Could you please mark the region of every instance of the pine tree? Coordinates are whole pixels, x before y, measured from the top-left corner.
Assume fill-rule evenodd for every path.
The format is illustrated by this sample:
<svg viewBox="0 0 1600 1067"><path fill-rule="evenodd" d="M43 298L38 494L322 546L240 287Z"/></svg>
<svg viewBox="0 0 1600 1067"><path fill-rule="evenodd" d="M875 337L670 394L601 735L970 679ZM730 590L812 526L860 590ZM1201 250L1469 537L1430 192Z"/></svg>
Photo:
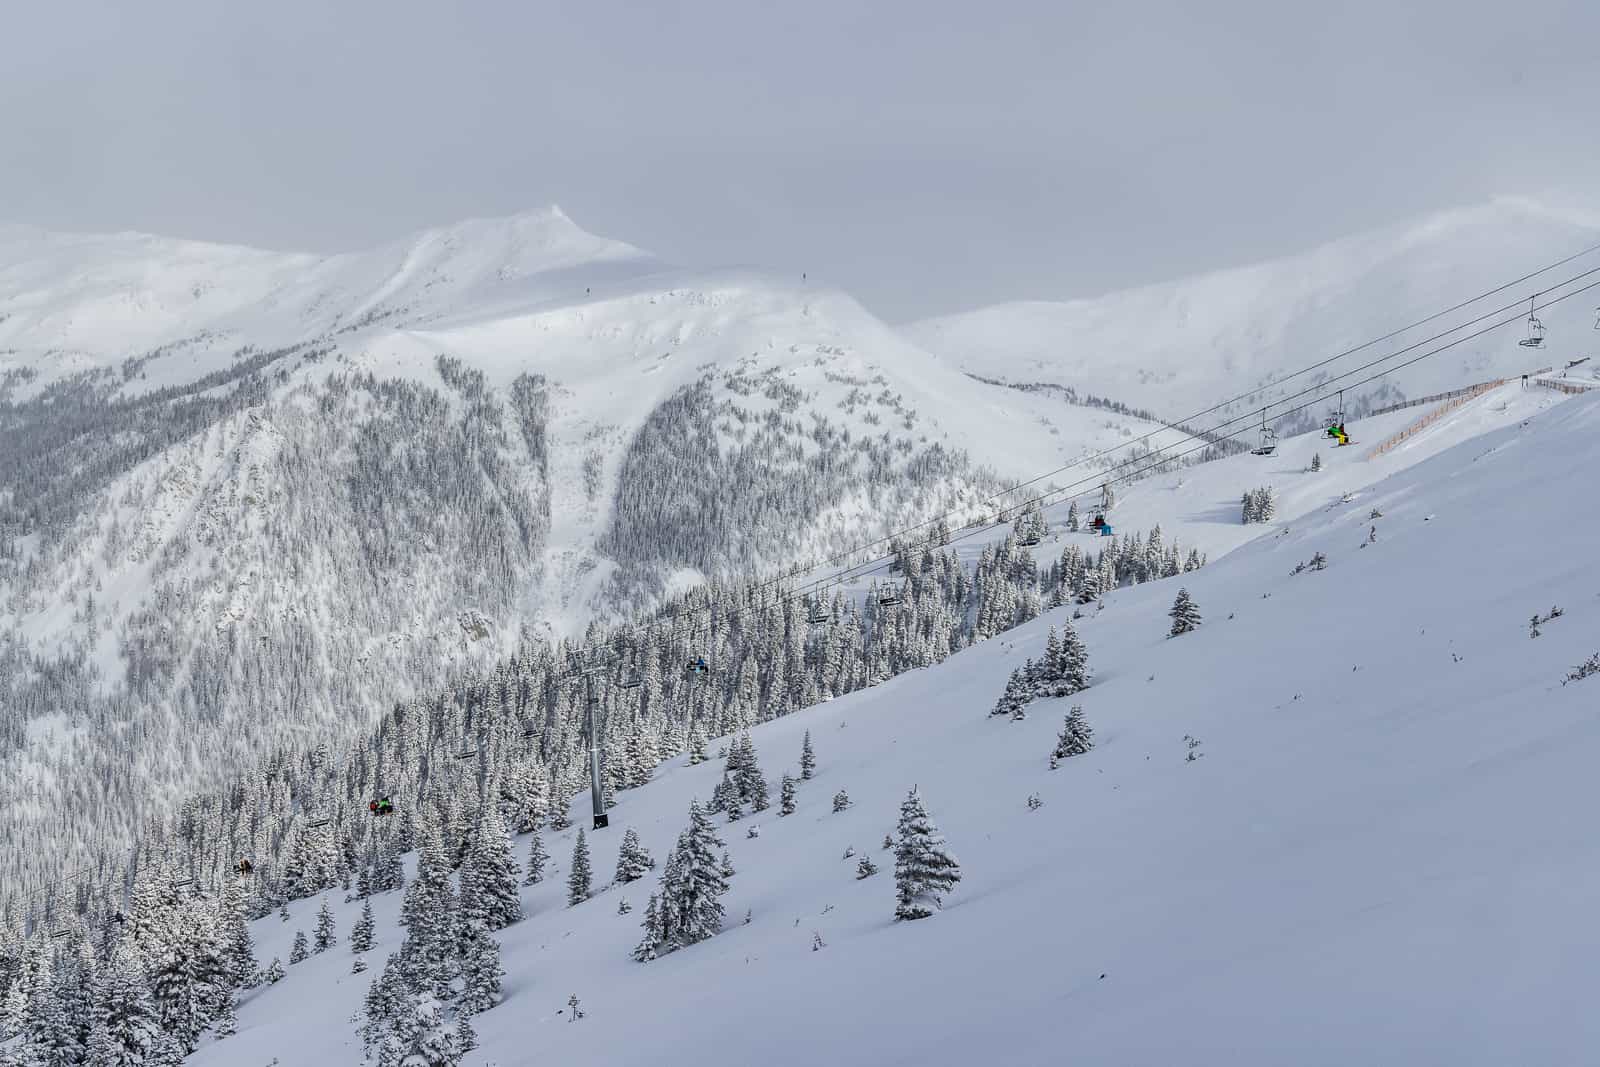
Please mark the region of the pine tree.
<svg viewBox="0 0 1600 1067"><path fill-rule="evenodd" d="M516 831L520 834L536 832L544 823L548 809L547 795L548 784L542 776L533 773L527 781L516 825Z"/></svg>
<svg viewBox="0 0 1600 1067"><path fill-rule="evenodd" d="M801 780L809 780L814 777L816 769L816 760L812 744L810 731L806 730L803 737L802 752L800 762Z"/></svg>
<svg viewBox="0 0 1600 1067"><path fill-rule="evenodd" d="M296 932L289 959L290 965L295 965L305 960L309 956L308 945L308 940L303 930Z"/></svg>
<svg viewBox="0 0 1600 1067"><path fill-rule="evenodd" d="M877 873L878 869L877 865L866 855L862 855L859 860L857 867L856 876L858 880L867 878Z"/></svg>
<svg viewBox="0 0 1600 1067"><path fill-rule="evenodd" d="M286 972L284 966L279 958L275 957L268 966L264 976L264 981L269 985L274 984L283 978Z"/></svg>
<svg viewBox="0 0 1600 1067"><path fill-rule="evenodd" d="M952 890L961 878L959 864L946 850L944 840L928 815L917 790L914 786L902 804L897 831L895 878L897 894L896 919L918 919L930 916L941 905L943 895Z"/></svg>
<svg viewBox="0 0 1600 1067"><path fill-rule="evenodd" d="M734 781L743 800L750 804L752 811L759 812L767 809L770 805L768 785L760 768L756 750L750 736L747 732L738 741L738 760L734 775Z"/></svg>
<svg viewBox="0 0 1600 1067"><path fill-rule="evenodd" d="M336 942L336 930L333 916L326 897L323 897L320 907L314 937L314 952L319 954L331 948Z"/></svg>
<svg viewBox="0 0 1600 1067"><path fill-rule="evenodd" d="M846 810L850 805L850 801L847 792L841 788L835 795L832 802L832 812L837 813Z"/></svg>
<svg viewBox="0 0 1600 1067"><path fill-rule="evenodd" d="M646 908L641 923L644 932L640 942L633 952L633 958L639 962L647 962L656 958L657 948L664 940L659 914L658 899L655 894L651 894L648 899Z"/></svg>
<svg viewBox="0 0 1600 1067"><path fill-rule="evenodd" d="M584 831L580 828L577 835L567 881L569 906L573 906L586 900L590 894L592 874L589 850Z"/></svg>
<svg viewBox="0 0 1600 1067"><path fill-rule="evenodd" d="M158 956L147 957L148 976L164 1032L174 1037L182 1054L192 1052L200 1036L210 1026L221 990L231 986L226 948L211 914L197 903L174 912L172 935ZM298 940L303 953L305 945L303 932Z"/></svg>
<svg viewBox="0 0 1600 1067"><path fill-rule="evenodd" d="M626 830L620 846L615 876L616 882L625 884L641 878L648 871L654 868L655 862L640 842L637 832L630 828Z"/></svg>
<svg viewBox="0 0 1600 1067"><path fill-rule="evenodd" d="M490 931L499 930L521 920L523 915L518 889L519 869L513 857L510 838L497 808L490 804L474 828L472 850L461 874L462 910L467 921L479 921Z"/></svg>
<svg viewBox="0 0 1600 1067"><path fill-rule="evenodd" d="M780 816L786 816L794 813L796 809L796 780L785 772L781 780L780 801Z"/></svg>
<svg viewBox="0 0 1600 1067"><path fill-rule="evenodd" d="M631 906L625 897L621 897L619 900L617 915L625 915L630 913L632 909Z"/></svg>
<svg viewBox="0 0 1600 1067"><path fill-rule="evenodd" d="M694 766L707 760L707 740L698 720L690 725L687 745L689 754L689 765Z"/></svg>
<svg viewBox="0 0 1600 1067"><path fill-rule="evenodd" d="M370 901L365 901L360 917L351 929L350 942L352 953L360 955L371 950L374 943L375 923Z"/></svg>
<svg viewBox="0 0 1600 1067"><path fill-rule="evenodd" d="M468 924L461 946L461 965L463 988L457 1005L463 1015L473 1015L487 1010L501 1001L501 981L505 974L498 943L483 927L475 924Z"/></svg>
<svg viewBox="0 0 1600 1067"><path fill-rule="evenodd" d="M1190 632L1199 626L1202 621L1200 611L1185 588L1181 588L1169 613L1173 621L1168 637L1175 637Z"/></svg>
<svg viewBox="0 0 1600 1067"><path fill-rule="evenodd" d="M455 1067L459 1064L461 1051L458 1047L455 1034L446 1021L439 999L428 992L412 992L402 997L394 1017L387 1021L378 1040L378 1067Z"/></svg>
<svg viewBox="0 0 1600 1067"><path fill-rule="evenodd" d="M719 933L726 913L720 899L727 890L731 867L725 853L720 859L716 851L724 847L707 812L695 801L690 806L690 824L682 833L662 873L659 896L651 898L643 922L644 938L634 952L635 960L647 961L664 949L669 950L700 942Z"/></svg>
<svg viewBox="0 0 1600 1067"><path fill-rule="evenodd" d="M548 861L548 854L545 850L540 832L536 829L532 832L527 873L523 881L523 885L535 885L543 881L545 867Z"/></svg>
<svg viewBox="0 0 1600 1067"><path fill-rule="evenodd" d="M372 889L375 893L398 890L404 888L404 879L402 855L402 835L389 834L385 836L379 850L378 861L374 869Z"/></svg>
<svg viewBox="0 0 1600 1067"><path fill-rule="evenodd" d="M455 1047L463 1054L478 1047L478 1036L470 1021L470 1015L462 1011L457 1017L455 1032Z"/></svg>
<svg viewBox="0 0 1600 1067"><path fill-rule="evenodd" d="M255 988L261 981L260 969L255 955L253 939L249 931L242 889L236 883L228 889L219 920L222 926L221 935L228 984L240 989Z"/></svg>
<svg viewBox="0 0 1600 1067"><path fill-rule="evenodd" d="M236 989L230 987L221 991L216 1019L214 1025L215 1033L220 1039L235 1035L237 1031L237 1017L238 997Z"/></svg>
<svg viewBox="0 0 1600 1067"><path fill-rule="evenodd" d="M148 1061L160 1035L160 1022L146 977L129 943L123 942L116 947L108 964L101 970L96 983L93 1025L88 1046L88 1063L108 1067L138 1067Z"/></svg>
<svg viewBox="0 0 1600 1067"><path fill-rule="evenodd" d="M562 831L572 827L573 823L570 814L570 798L554 798L552 803L549 822L552 829Z"/></svg>
<svg viewBox="0 0 1600 1067"><path fill-rule="evenodd" d="M1051 668L1054 681L1050 693L1053 697L1071 695L1088 688L1090 680L1087 649L1070 622L1063 622L1058 662Z"/></svg>
<svg viewBox="0 0 1600 1067"><path fill-rule="evenodd" d="M1320 472L1323 468L1320 452L1316 452L1313 457L1310 468L1314 472Z"/></svg>
<svg viewBox="0 0 1600 1067"><path fill-rule="evenodd" d="M1051 758L1051 767L1054 768L1059 760L1086 753L1092 748L1092 730L1084 717L1082 706L1074 705L1067 714Z"/></svg>
<svg viewBox="0 0 1600 1067"><path fill-rule="evenodd" d="M1013 670L1001 695L990 712L990 717L1013 716L1030 700L1026 673L1021 666Z"/></svg>

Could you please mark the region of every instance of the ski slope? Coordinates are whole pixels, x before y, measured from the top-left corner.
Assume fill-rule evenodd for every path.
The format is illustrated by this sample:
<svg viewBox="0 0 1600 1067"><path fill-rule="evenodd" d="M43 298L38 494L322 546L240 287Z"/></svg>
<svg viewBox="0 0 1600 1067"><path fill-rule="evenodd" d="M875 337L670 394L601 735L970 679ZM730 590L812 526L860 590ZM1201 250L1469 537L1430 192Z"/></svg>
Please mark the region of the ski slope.
<svg viewBox="0 0 1600 1067"><path fill-rule="evenodd" d="M791 817L749 816L724 832L735 867L723 934L643 966L629 960L650 879L565 908L563 879L573 835L545 835L556 870L523 897L530 917L502 932L506 1002L473 1020L482 1043L465 1064L1055 1064L1588 1064L1600 1035L1587 993L1600 981L1600 934L1590 916L1600 853L1586 819L1600 747L1600 676L1562 686L1566 671L1600 649L1600 565L1595 564L1593 472L1600 459L1600 395L1561 401L1505 395L1453 414L1386 465L1333 463L1287 512L1197 573L1118 590L1076 624L1089 649L1094 684L1074 699L1034 701L1021 723L987 716L1007 677L1073 609L1063 608L931 667L757 728L752 735L769 779L796 768L803 731L811 730L820 766ZM310 959L242 1005L238 1036L203 1047L189 1062L213 1067L358 1062L352 1017L385 955L396 947L399 893L378 899L380 940L367 975L351 976L347 947ZM879 845L914 783L962 864L964 879L937 916L894 924L892 858ZM676 759L647 787L622 793L608 829L591 836L598 882L606 879L624 828L634 826L658 860L722 772L719 760L690 769ZM1207 468L1218 484L1129 494L1125 505L1178 528L1216 507L1224 470L1259 484L1246 455ZM1068 703L1083 705L1098 747L1051 772L1046 761ZM315 899L254 926L259 958L286 957L295 929L311 929ZM1168 640L1166 612L1182 581L1205 615L1198 632ZM874 857L884 870L859 882L846 847ZM1558 605L1565 612L1530 641L1528 618ZM587 1017L568 1023L563 1008L575 992ZM853 805L833 815L829 798L843 788ZM1329 567L1290 574L1319 551ZM342 937L358 907L337 906Z"/></svg>

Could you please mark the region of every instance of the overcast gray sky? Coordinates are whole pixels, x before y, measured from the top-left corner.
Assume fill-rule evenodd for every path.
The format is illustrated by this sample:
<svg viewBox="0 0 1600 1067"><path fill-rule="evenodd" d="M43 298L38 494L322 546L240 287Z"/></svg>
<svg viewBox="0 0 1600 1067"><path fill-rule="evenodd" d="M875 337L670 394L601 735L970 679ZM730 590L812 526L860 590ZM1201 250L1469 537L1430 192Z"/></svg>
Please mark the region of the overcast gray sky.
<svg viewBox="0 0 1600 1067"><path fill-rule="evenodd" d="M337 0L78 2L8 5L0 66L0 217L66 229L134 229L321 252L360 247L427 225L558 202L583 226L689 264L749 263L802 271L848 288L881 314L897 320L1013 298L1063 299L1291 251L1355 229L1507 191L1580 198L1600 188L1600 5L1588 0L1520 3L1055 2L657 0L544 3Z"/></svg>

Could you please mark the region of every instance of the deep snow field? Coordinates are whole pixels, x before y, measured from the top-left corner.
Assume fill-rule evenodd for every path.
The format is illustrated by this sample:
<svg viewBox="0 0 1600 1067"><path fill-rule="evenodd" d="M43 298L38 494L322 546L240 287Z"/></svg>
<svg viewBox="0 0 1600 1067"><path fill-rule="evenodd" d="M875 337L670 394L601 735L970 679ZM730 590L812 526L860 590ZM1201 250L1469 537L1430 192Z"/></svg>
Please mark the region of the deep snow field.
<svg viewBox="0 0 1600 1067"><path fill-rule="evenodd" d="M796 771L803 732L811 731L820 767L789 818L765 811L723 829L735 868L722 935L644 965L629 959L653 877L566 907L564 879L575 832L545 834L553 870L522 898L529 917L502 932L506 1000L473 1020L482 1044L464 1064L796 1064L1591 1064L1600 1041L1600 925L1593 920L1600 852L1591 824L1600 751L1600 676L1563 685L1566 672L1600 649L1600 563L1597 553L1600 400L1511 386L1475 401L1390 455L1368 463L1366 449L1427 409L1351 425L1360 444L1338 452L1307 436L1268 459L1243 456L1129 487L1114 517L1126 530L1162 529L1211 555L1201 572L1113 591L1075 623L1089 650L1093 685L1075 698L1034 701L1023 722L988 717L1009 673L1075 611L1064 607L927 669L758 727L752 736L768 779ZM346 945L290 968L287 979L244 1000L237 1037L206 1045L188 1062L215 1067L357 1064L362 1054L353 1019L385 956L399 945L398 892L375 898L380 940L357 977ZM880 847L913 783L962 864L963 882L926 921L894 923L893 856ZM660 768L652 785L622 793L608 829L590 835L598 886L608 880L624 829L634 827L658 861L722 772L720 759L689 769L681 756ZM286 959L295 930L311 930L319 902L311 898L253 926L259 960ZM1047 767L1064 712L1080 703L1095 731L1095 750ZM1265 527L1239 525L1238 494L1267 483L1278 489L1278 517ZM1199 631L1169 640L1167 611L1182 583L1205 616ZM1529 618L1555 605L1565 612L1530 640ZM360 907L334 900L342 940ZM883 869L860 881L850 846ZM576 993L587 1017L570 1023L563 1009ZM572 804L577 826L589 824L587 796ZM1290 573L1321 551L1328 568ZM1325 471L1306 473L1312 451L1322 451ZM841 788L852 806L830 813Z"/></svg>

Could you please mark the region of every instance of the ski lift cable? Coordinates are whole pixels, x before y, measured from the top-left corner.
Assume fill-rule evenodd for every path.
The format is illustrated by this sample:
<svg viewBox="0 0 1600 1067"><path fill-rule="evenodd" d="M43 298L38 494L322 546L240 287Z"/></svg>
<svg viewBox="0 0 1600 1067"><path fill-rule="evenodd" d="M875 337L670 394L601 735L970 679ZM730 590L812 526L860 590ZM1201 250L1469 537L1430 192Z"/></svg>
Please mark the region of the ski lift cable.
<svg viewBox="0 0 1600 1067"><path fill-rule="evenodd" d="M1348 385L1353 387L1371 383L1428 358L1521 320L1519 315L1481 328L1472 333L1420 354L1396 366L1383 369ZM1203 440L1201 444L1176 455L1156 457L1148 467L1116 479L1120 481L1135 479L1138 474L1155 469L1163 463L1201 451L1212 442ZM1082 499L1092 496L1096 490L1092 488L1053 500L1048 499L1071 488L1071 486L1045 492L1032 499L1041 503L1058 504L1070 499ZM1312 398L1280 413L1279 417L1314 408L1329 399L1329 394ZM1600 280L1539 305L1543 308L1600 287ZM1246 427L1224 435L1228 438L1240 436L1250 428Z"/></svg>

